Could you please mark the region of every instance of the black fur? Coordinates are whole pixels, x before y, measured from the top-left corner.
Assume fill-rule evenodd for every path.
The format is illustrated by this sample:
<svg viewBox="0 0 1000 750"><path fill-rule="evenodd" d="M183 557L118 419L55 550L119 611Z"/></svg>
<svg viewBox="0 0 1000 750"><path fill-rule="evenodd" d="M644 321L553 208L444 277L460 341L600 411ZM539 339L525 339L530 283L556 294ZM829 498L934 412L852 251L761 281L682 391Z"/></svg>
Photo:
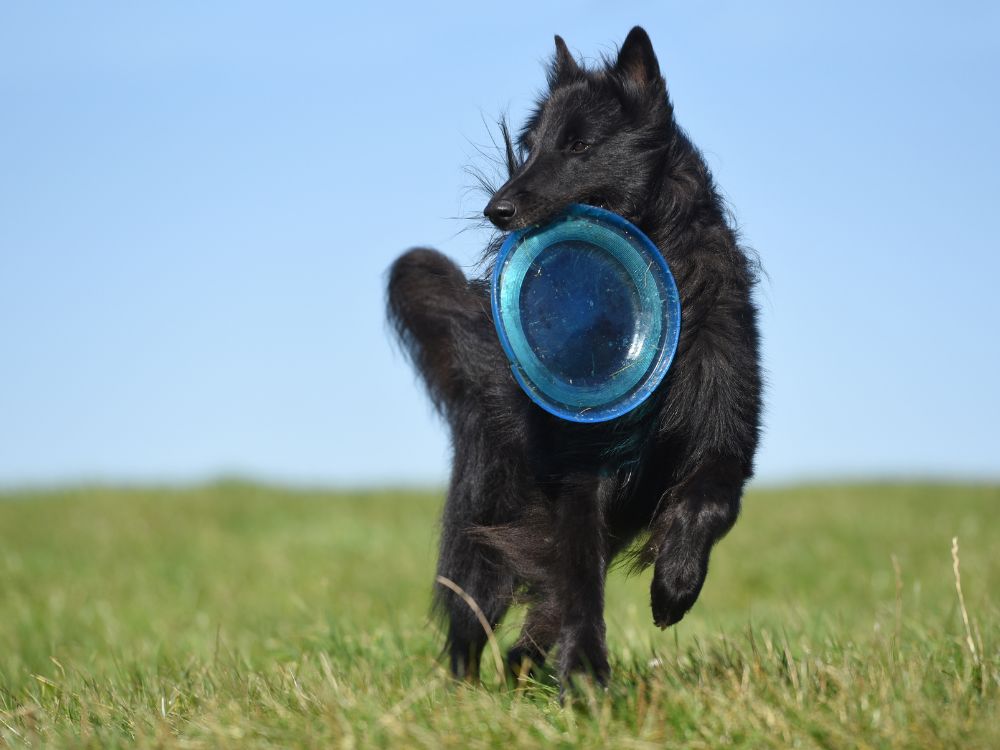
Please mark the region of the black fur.
<svg viewBox="0 0 1000 750"><path fill-rule="evenodd" d="M592 71L581 68L558 36L547 91L514 146L504 129L509 179L493 196L485 212L504 231L542 222L572 201L601 205L634 221L662 249L679 286L682 303L682 334L676 359L663 384L641 408L613 422L587 425L563 421L538 409L516 385L498 341L491 316L487 275L470 280L446 257L430 249L409 250L391 266L388 285L389 317L450 428L454 454L452 476L444 512L438 572L472 595L492 625L497 625L516 596L528 596L530 605L521 637L507 657L513 671L542 662L555 646L563 685L581 669L604 683L609 675L603 615L605 576L612 561L631 547L636 566L653 565L651 601L654 622L663 628L678 622L696 601L707 573L711 548L735 523L758 441L762 386L758 357L758 332L752 294L757 269L742 249L701 155L677 125L648 35L638 26L630 32L617 57ZM446 649L455 675L476 678L486 636L472 609L450 590L439 588L436 601L448 624Z"/></svg>

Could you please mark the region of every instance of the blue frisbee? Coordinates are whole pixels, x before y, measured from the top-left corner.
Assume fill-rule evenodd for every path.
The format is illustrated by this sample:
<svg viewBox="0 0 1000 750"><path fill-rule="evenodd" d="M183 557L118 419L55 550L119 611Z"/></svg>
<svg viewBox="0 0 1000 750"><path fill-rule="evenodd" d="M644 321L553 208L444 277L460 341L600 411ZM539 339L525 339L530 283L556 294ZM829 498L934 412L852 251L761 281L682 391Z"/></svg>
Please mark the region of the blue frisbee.
<svg viewBox="0 0 1000 750"><path fill-rule="evenodd" d="M518 384L535 403L553 415L575 422L600 422L618 418L640 405L662 382L674 358L680 333L680 302L677 287L666 261L651 240L623 217L603 209L576 203L545 225L525 229L508 235L499 252L492 280L492 309L497 332Z"/></svg>

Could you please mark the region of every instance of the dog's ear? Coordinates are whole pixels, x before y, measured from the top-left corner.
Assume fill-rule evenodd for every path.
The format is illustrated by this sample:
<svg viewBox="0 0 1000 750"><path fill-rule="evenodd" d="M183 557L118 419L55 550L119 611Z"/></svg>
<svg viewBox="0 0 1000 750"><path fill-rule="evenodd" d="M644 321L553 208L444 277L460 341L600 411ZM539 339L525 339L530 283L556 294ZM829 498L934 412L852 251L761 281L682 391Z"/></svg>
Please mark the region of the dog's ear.
<svg viewBox="0 0 1000 750"><path fill-rule="evenodd" d="M614 67L625 79L641 85L655 83L661 80L660 69L649 36L641 26L635 26L629 33L621 47Z"/></svg>
<svg viewBox="0 0 1000 750"><path fill-rule="evenodd" d="M555 35L554 39L556 49L554 58L550 68L548 77L550 88L554 88L559 85L570 83L582 77L583 72L569 50L565 42L561 36Z"/></svg>

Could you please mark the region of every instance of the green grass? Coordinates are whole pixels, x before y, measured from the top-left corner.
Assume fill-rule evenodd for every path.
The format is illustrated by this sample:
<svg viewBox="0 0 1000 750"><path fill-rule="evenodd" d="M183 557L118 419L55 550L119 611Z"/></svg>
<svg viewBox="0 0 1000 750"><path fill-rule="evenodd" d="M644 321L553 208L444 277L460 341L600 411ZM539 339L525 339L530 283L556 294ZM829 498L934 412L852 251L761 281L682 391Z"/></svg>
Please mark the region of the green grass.
<svg viewBox="0 0 1000 750"><path fill-rule="evenodd" d="M547 679L517 691L499 685L487 657L481 687L451 684L436 658L442 638L428 616L439 494L300 492L231 483L186 490L84 489L0 495L0 746L310 747L722 747L1000 747L1000 613L995 593L1000 585L1000 488L962 486L819 486L750 492L742 519L716 550L703 597L681 624L664 634L651 625L647 577L611 577L607 612L614 681L607 693L585 693L565 708ZM961 582L972 638L969 643L956 587L950 541L960 540ZM502 647L516 637L517 611L498 634Z"/></svg>

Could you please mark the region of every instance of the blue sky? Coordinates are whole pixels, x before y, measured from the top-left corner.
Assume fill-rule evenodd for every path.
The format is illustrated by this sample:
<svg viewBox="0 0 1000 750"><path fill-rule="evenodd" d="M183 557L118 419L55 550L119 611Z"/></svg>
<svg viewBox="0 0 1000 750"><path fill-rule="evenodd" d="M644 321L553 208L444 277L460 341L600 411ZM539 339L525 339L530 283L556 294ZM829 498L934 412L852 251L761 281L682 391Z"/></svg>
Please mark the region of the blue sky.
<svg viewBox="0 0 1000 750"><path fill-rule="evenodd" d="M554 32L587 59L611 50L637 22L651 33L681 123L701 147L768 275L759 292L770 394L758 473L762 480L904 475L1000 476L1000 323L998 218L1000 159L1000 14L996 5L729 3L430 4L241 4L7 3L0 12L0 414L0 485L76 481L186 481L233 473L284 481L344 484L439 482L447 475L447 437L384 329L383 272L399 251L427 243L470 265L486 238L454 218L483 208L462 168L481 161L474 146L489 142L484 122L507 110L517 123L541 86Z"/></svg>

